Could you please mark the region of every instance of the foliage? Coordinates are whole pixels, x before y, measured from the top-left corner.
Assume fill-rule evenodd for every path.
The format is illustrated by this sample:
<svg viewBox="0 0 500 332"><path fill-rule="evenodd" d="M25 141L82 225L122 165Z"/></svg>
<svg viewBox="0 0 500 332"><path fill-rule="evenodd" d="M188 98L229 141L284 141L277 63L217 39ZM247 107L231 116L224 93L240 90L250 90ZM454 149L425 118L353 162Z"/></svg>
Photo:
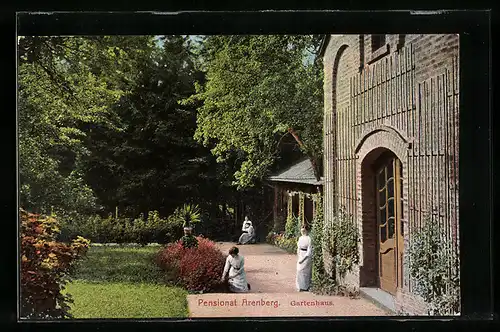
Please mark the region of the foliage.
<svg viewBox="0 0 500 332"><path fill-rule="evenodd" d="M178 103L196 93L195 81L204 86L206 66L200 69L194 65L198 59L206 62L208 53L194 54L189 36L164 36L160 38L148 36L34 37L19 37L19 129L20 197L22 205L32 211L44 213L55 212L59 218L67 221L64 231L74 228L73 236L83 224L89 225L89 234L97 229L104 231L93 236L101 241L134 242L147 242L149 237L145 217L134 218L154 209L166 217L184 202L195 202L210 215L208 220L221 228L220 234L227 234L227 226L217 208L223 202L233 207L251 200L262 195L263 189L258 187L239 192L231 184L235 173L241 169L241 163L246 157L236 150L221 164L209 150L215 147L215 141L205 146L194 138L197 125L197 112L204 100L194 100L189 105ZM91 217L97 214L102 217L120 207L121 219ZM313 126L293 127L300 134L315 126L320 128L321 111L317 121L313 121ZM281 133L276 133L275 143L285 143L291 136L282 137ZM288 154L280 153L277 163L288 163ZM202 50L215 49L209 45ZM83 220L93 218L93 222Z"/></svg>
<svg viewBox="0 0 500 332"><path fill-rule="evenodd" d="M359 250L358 246L360 241L359 232L356 224L352 217L341 210L336 215L330 226L326 228L325 239L325 246L332 258L338 278L342 281L346 274L351 271L354 266L359 263Z"/></svg>
<svg viewBox="0 0 500 332"><path fill-rule="evenodd" d="M196 127L196 108L199 104L189 105L181 105L177 102L195 93L194 81L203 81L203 74L194 67L192 51L188 36L162 36L161 47L152 48L149 56L144 58L137 65L137 79L129 94L121 98L112 109L119 119L122 130L117 132L102 126L94 126L86 141L86 146L92 153L85 159L86 179L107 211L113 209L117 206L123 206L123 215L134 216L149 210L157 210L163 215L170 215L175 208L185 202L194 201L207 205L226 187L219 182L219 174L223 174L223 165L217 165L209 149L196 142L193 137Z"/></svg>
<svg viewBox="0 0 500 332"><path fill-rule="evenodd" d="M85 255L89 245L89 241L81 237L76 238L71 244L59 243L55 239L59 231L59 225L57 220L50 216L41 216L20 210L21 228L21 314L22 318L71 318L68 305L71 301L71 294L61 292L70 280L75 267L76 261Z"/></svg>
<svg viewBox="0 0 500 332"><path fill-rule="evenodd" d="M168 218L178 223L180 223L185 227L193 227L197 224L201 222L201 214L198 205L184 204L176 209L172 215Z"/></svg>
<svg viewBox="0 0 500 332"><path fill-rule="evenodd" d="M458 252L453 246L440 231L438 222L428 217L424 221L424 225L419 229L413 230L410 241L410 247L407 258L409 259L410 271L410 275L416 281L415 292L424 298L423 299L430 304L430 315L440 315L455 314L460 312L460 278L458 270L459 266L458 259Z"/></svg>
<svg viewBox="0 0 500 332"><path fill-rule="evenodd" d="M288 252L288 253L295 254L297 250L297 245L298 237L295 236L290 238L286 237L284 233L280 233L270 232L266 237L266 242L270 244L274 245Z"/></svg>
<svg viewBox="0 0 500 332"><path fill-rule="evenodd" d="M336 276L337 267L333 264L328 265L329 272L325 266L323 252L325 251L332 257L332 250L331 241L327 241L331 235L331 233L324 223L323 200L321 194L313 194L313 200L316 212L311 232L311 237L314 248L322 248L313 252L312 286L312 291L317 294L344 296L355 298L359 297L359 291L353 288L338 283Z"/></svg>
<svg viewBox="0 0 500 332"><path fill-rule="evenodd" d="M305 220L304 216L305 194L302 192L300 192L299 195L299 212L297 218L298 218L297 223L297 235L300 235L301 233L301 229L303 225L302 221Z"/></svg>
<svg viewBox="0 0 500 332"><path fill-rule="evenodd" d="M247 36L208 36L203 39L200 56L206 76L205 83L196 83L196 93L182 103L184 105L199 103L195 139L210 148L219 163L234 161L233 184L240 188L251 187L268 172L277 159L281 140L290 133L300 136L304 144L297 144L307 153L319 160L322 153L322 68L318 61L308 61L313 57L320 45L320 38L316 36L283 35Z"/></svg>
<svg viewBox="0 0 500 332"><path fill-rule="evenodd" d="M79 37L59 37L23 36L18 39L19 60L18 79L19 134L20 194L21 205L32 211L47 214L52 212L63 213L88 213L96 210L98 206L92 188L84 181L85 170L83 159L90 153L83 142L94 126L103 126L114 132L121 129L111 106L127 93L136 80L136 61L147 52L150 37L125 37L117 36Z"/></svg>
<svg viewBox="0 0 500 332"><path fill-rule="evenodd" d="M187 292L181 288L175 287L169 287L160 284L112 282L108 283L96 283L81 281L79 280L68 285L67 289L73 296L74 302L71 306L71 312L74 318L81 319L124 319L171 318L181 318L188 317Z"/></svg>
<svg viewBox="0 0 500 332"><path fill-rule="evenodd" d="M323 253L324 241L323 237L324 229L324 221L322 201L322 198L320 194L313 196L313 200L315 204L315 209L316 211L312 227L310 234L313 248L317 248L313 251L312 274L312 286L313 290L321 289L321 283L327 278L327 274L325 270L324 263Z"/></svg>
<svg viewBox="0 0 500 332"><path fill-rule="evenodd" d="M85 217L70 219L68 218L63 221L59 238L65 242L79 235L83 236L97 243L138 243L144 245L148 243L159 243L163 244L175 241L181 237L182 233L182 225L179 221L172 219L162 219L157 211L150 211L146 219L142 215L135 219L125 218L116 218L110 215L104 219L97 215L85 218Z"/></svg>
<svg viewBox="0 0 500 332"><path fill-rule="evenodd" d="M198 247L198 241L196 237L190 234L188 235L184 235L181 239L180 241L183 247L186 248L193 248Z"/></svg>
<svg viewBox="0 0 500 332"><path fill-rule="evenodd" d="M299 229L300 225L299 218L293 215L293 214L288 216L287 217L287 218L285 226L285 232L284 234L286 238L295 238L299 236Z"/></svg>
<svg viewBox="0 0 500 332"><path fill-rule="evenodd" d="M171 282L181 285L190 291L197 292L206 292L214 290L220 286L220 278L222 274L225 262L225 258L223 254L215 245L216 244L208 239L197 237L198 247L186 248L179 241L175 243L167 245L163 250L158 253L157 259L157 263L167 276Z"/></svg>
<svg viewBox="0 0 500 332"><path fill-rule="evenodd" d="M267 235L265 241L267 242L265 243L274 244L274 240L276 236L278 233L275 232L277 231L272 231L274 230L270 231Z"/></svg>

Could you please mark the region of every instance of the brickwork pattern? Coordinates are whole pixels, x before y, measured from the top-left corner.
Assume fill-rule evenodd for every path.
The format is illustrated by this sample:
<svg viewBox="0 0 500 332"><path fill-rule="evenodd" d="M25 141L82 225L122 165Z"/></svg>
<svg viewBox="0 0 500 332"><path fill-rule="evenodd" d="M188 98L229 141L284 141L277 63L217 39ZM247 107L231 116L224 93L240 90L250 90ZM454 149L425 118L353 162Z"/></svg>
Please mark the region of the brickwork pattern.
<svg viewBox="0 0 500 332"><path fill-rule="evenodd" d="M330 224L336 209L343 208L355 217L362 237L360 267L347 278L349 282L368 286L372 284L377 265L376 256L373 252L376 240L376 219L373 206L374 196L370 184L373 180L369 164L378 155L374 151L383 148L393 151L403 164L403 179L402 216L405 250L409 244L409 234L424 221L425 216L430 215L442 228L443 234L458 247L458 156L459 72L458 67L459 35L445 35L386 35L386 45L372 53L371 35L332 35L324 54L324 134L325 152L324 161L325 179L324 196L325 222ZM398 306L410 312L424 313L425 307L420 299L412 293L412 281L409 277L407 268L403 267L403 286L398 292L396 299Z"/></svg>

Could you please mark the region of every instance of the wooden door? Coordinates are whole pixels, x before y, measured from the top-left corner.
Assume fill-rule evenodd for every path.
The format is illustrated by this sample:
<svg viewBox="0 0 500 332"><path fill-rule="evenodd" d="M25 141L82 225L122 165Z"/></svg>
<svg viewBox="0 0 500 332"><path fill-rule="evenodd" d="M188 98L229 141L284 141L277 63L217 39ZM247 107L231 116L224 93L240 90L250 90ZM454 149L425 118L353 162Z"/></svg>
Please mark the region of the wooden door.
<svg viewBox="0 0 500 332"><path fill-rule="evenodd" d="M402 283L402 268L403 230L401 221L402 217L401 210L401 199L402 193L401 186L402 180L401 175L402 171L400 161L394 157L385 158L381 162L377 168L376 174L377 212L378 248L378 271L380 288L390 293L395 294L397 289Z"/></svg>

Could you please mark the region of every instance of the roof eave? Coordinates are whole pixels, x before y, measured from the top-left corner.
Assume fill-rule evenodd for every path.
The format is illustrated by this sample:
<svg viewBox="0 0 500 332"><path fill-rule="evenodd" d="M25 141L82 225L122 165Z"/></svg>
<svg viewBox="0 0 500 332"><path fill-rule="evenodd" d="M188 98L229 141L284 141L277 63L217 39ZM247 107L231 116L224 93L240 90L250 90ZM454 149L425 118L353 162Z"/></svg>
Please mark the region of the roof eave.
<svg viewBox="0 0 500 332"><path fill-rule="evenodd" d="M313 179L309 180L290 179L286 179L280 178L281 179L273 178L268 178L269 181L274 182L278 182L295 183L299 184L318 185L323 185L323 181L317 181Z"/></svg>

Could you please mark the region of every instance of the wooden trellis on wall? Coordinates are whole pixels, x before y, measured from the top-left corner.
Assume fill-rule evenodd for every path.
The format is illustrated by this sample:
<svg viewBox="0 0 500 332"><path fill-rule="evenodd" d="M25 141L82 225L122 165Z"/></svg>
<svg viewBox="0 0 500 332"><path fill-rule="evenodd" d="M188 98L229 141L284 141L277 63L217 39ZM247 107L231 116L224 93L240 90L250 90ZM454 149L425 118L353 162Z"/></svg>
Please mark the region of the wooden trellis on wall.
<svg viewBox="0 0 500 332"><path fill-rule="evenodd" d="M325 136L325 149L335 149L325 164L325 172L335 172L332 177L335 182L335 192L331 191L332 186L325 182L325 195L334 195L328 201L335 200L337 207L342 207L358 221L357 206L361 199L356 187L356 161L355 146L363 134L381 125L390 125L408 137L413 142L404 161L406 167L403 171L403 217L409 233L416 227L420 226L428 214L434 222L439 223L443 236L454 243L455 252L458 250L458 174L459 100L458 57L454 57L452 62L441 73L421 82L416 82L414 45L410 44L376 62L350 78L350 102L337 109L336 114L326 115ZM334 211L327 210L330 220ZM410 283L407 275L404 282Z"/></svg>

